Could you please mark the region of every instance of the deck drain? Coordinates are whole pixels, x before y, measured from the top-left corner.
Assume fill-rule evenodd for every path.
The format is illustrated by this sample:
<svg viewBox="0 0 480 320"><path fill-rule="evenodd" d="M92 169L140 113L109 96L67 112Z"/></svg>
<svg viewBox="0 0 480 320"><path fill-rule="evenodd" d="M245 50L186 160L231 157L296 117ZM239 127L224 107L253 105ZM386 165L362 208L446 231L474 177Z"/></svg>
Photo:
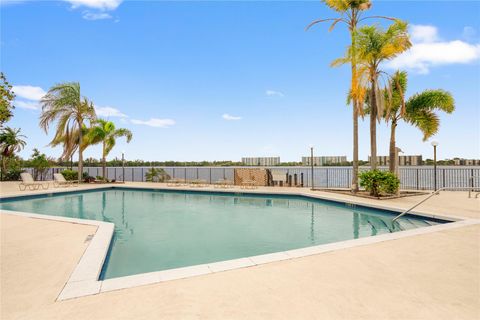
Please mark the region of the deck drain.
<svg viewBox="0 0 480 320"><path fill-rule="evenodd" d="M91 235L88 235L85 239L84 243L91 241L94 235L93 234L89 234Z"/></svg>

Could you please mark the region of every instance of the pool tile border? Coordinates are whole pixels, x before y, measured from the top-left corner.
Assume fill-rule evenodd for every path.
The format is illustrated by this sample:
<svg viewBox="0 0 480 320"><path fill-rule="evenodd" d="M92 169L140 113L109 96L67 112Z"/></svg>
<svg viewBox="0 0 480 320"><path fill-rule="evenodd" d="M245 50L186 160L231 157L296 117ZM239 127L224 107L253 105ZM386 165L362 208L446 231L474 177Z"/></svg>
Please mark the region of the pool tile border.
<svg viewBox="0 0 480 320"><path fill-rule="evenodd" d="M154 284L162 282L255 266L275 262L299 258L349 248L404 238L412 236L452 229L480 223L480 219L465 218L419 212L414 212L410 214L424 217L452 221L450 223L361 238L285 251L211 263L153 272L139 274L102 280L98 280L102 268L109 249L114 230L114 224L108 222L53 216L6 210L0 210L0 213L47 220L97 226L97 230L62 290L56 300L59 301L88 296L106 292ZM237 192L230 190L214 190L214 192L234 194L290 195L356 205L383 210L401 212L401 209L385 206L374 205L353 201L348 201L302 192L264 191L248 190ZM82 188L71 190L52 190L44 192L0 197L0 199L5 199L23 196L41 195L57 193L68 193L72 191L81 191L103 189L140 189L193 191L185 188L150 188L131 186L100 186L96 188ZM197 192L212 192L212 189L194 191Z"/></svg>

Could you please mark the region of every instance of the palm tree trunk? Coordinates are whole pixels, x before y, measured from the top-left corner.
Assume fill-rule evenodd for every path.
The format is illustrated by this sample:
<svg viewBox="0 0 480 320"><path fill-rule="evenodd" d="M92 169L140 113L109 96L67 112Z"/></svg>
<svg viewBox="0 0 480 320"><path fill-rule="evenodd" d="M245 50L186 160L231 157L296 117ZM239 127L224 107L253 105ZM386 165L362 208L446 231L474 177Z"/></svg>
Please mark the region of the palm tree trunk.
<svg viewBox="0 0 480 320"><path fill-rule="evenodd" d="M105 146L105 142L103 142L102 159L102 172L103 180L107 179L106 178L106 163Z"/></svg>
<svg viewBox="0 0 480 320"><path fill-rule="evenodd" d="M377 110L376 92L375 91L377 85L376 84L376 78L372 76L371 87L371 99L370 122L370 134L371 156L370 162L371 170L377 170L377 156L376 133Z"/></svg>
<svg viewBox="0 0 480 320"><path fill-rule="evenodd" d="M397 159L396 158L396 129L397 123L396 119L393 119L391 125L390 145L389 146L389 170L390 172L395 174L396 172Z"/></svg>
<svg viewBox="0 0 480 320"><path fill-rule="evenodd" d="M352 166L353 164L352 173L352 191L356 193L359 189L358 182L358 173L359 169L358 156L358 113L357 104L355 100L354 99L353 106L353 161Z"/></svg>
<svg viewBox="0 0 480 320"><path fill-rule="evenodd" d="M7 170L6 165L6 158L3 154L2 156L2 170L5 175Z"/></svg>
<svg viewBox="0 0 480 320"><path fill-rule="evenodd" d="M353 117L353 150L352 173L352 192L356 193L359 189L358 180L359 167L358 160L358 103L356 95L352 95ZM351 75L352 79L351 84L351 91L355 90L354 85L357 81L356 52L355 54L356 46L355 35L357 23L357 17L356 12L354 9L352 12L350 30L352 52L351 71Z"/></svg>
<svg viewBox="0 0 480 320"><path fill-rule="evenodd" d="M83 137L82 128L82 124L83 123L79 122L79 147L78 145L79 150L78 169L78 179L79 183L81 183L83 179L83 152L82 145Z"/></svg>

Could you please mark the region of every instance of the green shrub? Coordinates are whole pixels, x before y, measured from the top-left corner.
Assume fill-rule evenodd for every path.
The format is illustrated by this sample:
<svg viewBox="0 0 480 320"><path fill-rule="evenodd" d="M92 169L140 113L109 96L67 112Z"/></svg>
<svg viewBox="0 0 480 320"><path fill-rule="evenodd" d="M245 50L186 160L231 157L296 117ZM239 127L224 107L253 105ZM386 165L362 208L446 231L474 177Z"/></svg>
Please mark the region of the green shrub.
<svg viewBox="0 0 480 320"><path fill-rule="evenodd" d="M360 185L370 192L370 195L377 197L382 193L391 194L395 194L399 191L400 182L399 178L394 174L390 172L377 170L372 170L360 173Z"/></svg>
<svg viewBox="0 0 480 320"><path fill-rule="evenodd" d="M15 156L2 159L5 161L6 165L6 170L0 169L1 171L1 177L3 181L16 181L20 180L20 174L25 171L22 168L22 163L21 161L18 157Z"/></svg>
<svg viewBox="0 0 480 320"><path fill-rule="evenodd" d="M18 167L14 166L16 167L12 167L8 168L6 172L2 172L2 180L5 181L16 181L20 180L20 174L25 171L22 168Z"/></svg>
<svg viewBox="0 0 480 320"><path fill-rule="evenodd" d="M48 169L50 165L51 160L47 158L47 156L39 151L37 148L33 149L33 153L30 160L29 161L29 166L33 167L33 176L35 180L43 180L43 179L48 171Z"/></svg>
<svg viewBox="0 0 480 320"><path fill-rule="evenodd" d="M66 180L70 181L74 180L78 180L78 171L74 170L64 169L66 170L61 171L61 173L64 177ZM89 177L88 173L84 171L83 175L83 179L85 179Z"/></svg>

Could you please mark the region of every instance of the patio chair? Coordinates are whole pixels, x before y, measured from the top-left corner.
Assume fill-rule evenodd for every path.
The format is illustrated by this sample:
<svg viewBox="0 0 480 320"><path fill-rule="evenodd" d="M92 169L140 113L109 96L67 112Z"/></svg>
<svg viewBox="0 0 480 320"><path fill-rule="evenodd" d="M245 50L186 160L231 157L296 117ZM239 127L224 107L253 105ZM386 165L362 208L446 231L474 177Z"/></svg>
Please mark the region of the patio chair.
<svg viewBox="0 0 480 320"><path fill-rule="evenodd" d="M21 191L25 191L28 187L29 190L38 190L41 186L42 188L43 189L48 189L49 185L49 183L47 182L43 182L35 181L30 173L26 172L20 173L22 181L21 183L20 181L19 188Z"/></svg>
<svg viewBox="0 0 480 320"><path fill-rule="evenodd" d="M78 186L78 180L66 180L64 176L60 173L55 173L54 176L54 187L57 187L55 188L62 186L66 187L69 186Z"/></svg>

